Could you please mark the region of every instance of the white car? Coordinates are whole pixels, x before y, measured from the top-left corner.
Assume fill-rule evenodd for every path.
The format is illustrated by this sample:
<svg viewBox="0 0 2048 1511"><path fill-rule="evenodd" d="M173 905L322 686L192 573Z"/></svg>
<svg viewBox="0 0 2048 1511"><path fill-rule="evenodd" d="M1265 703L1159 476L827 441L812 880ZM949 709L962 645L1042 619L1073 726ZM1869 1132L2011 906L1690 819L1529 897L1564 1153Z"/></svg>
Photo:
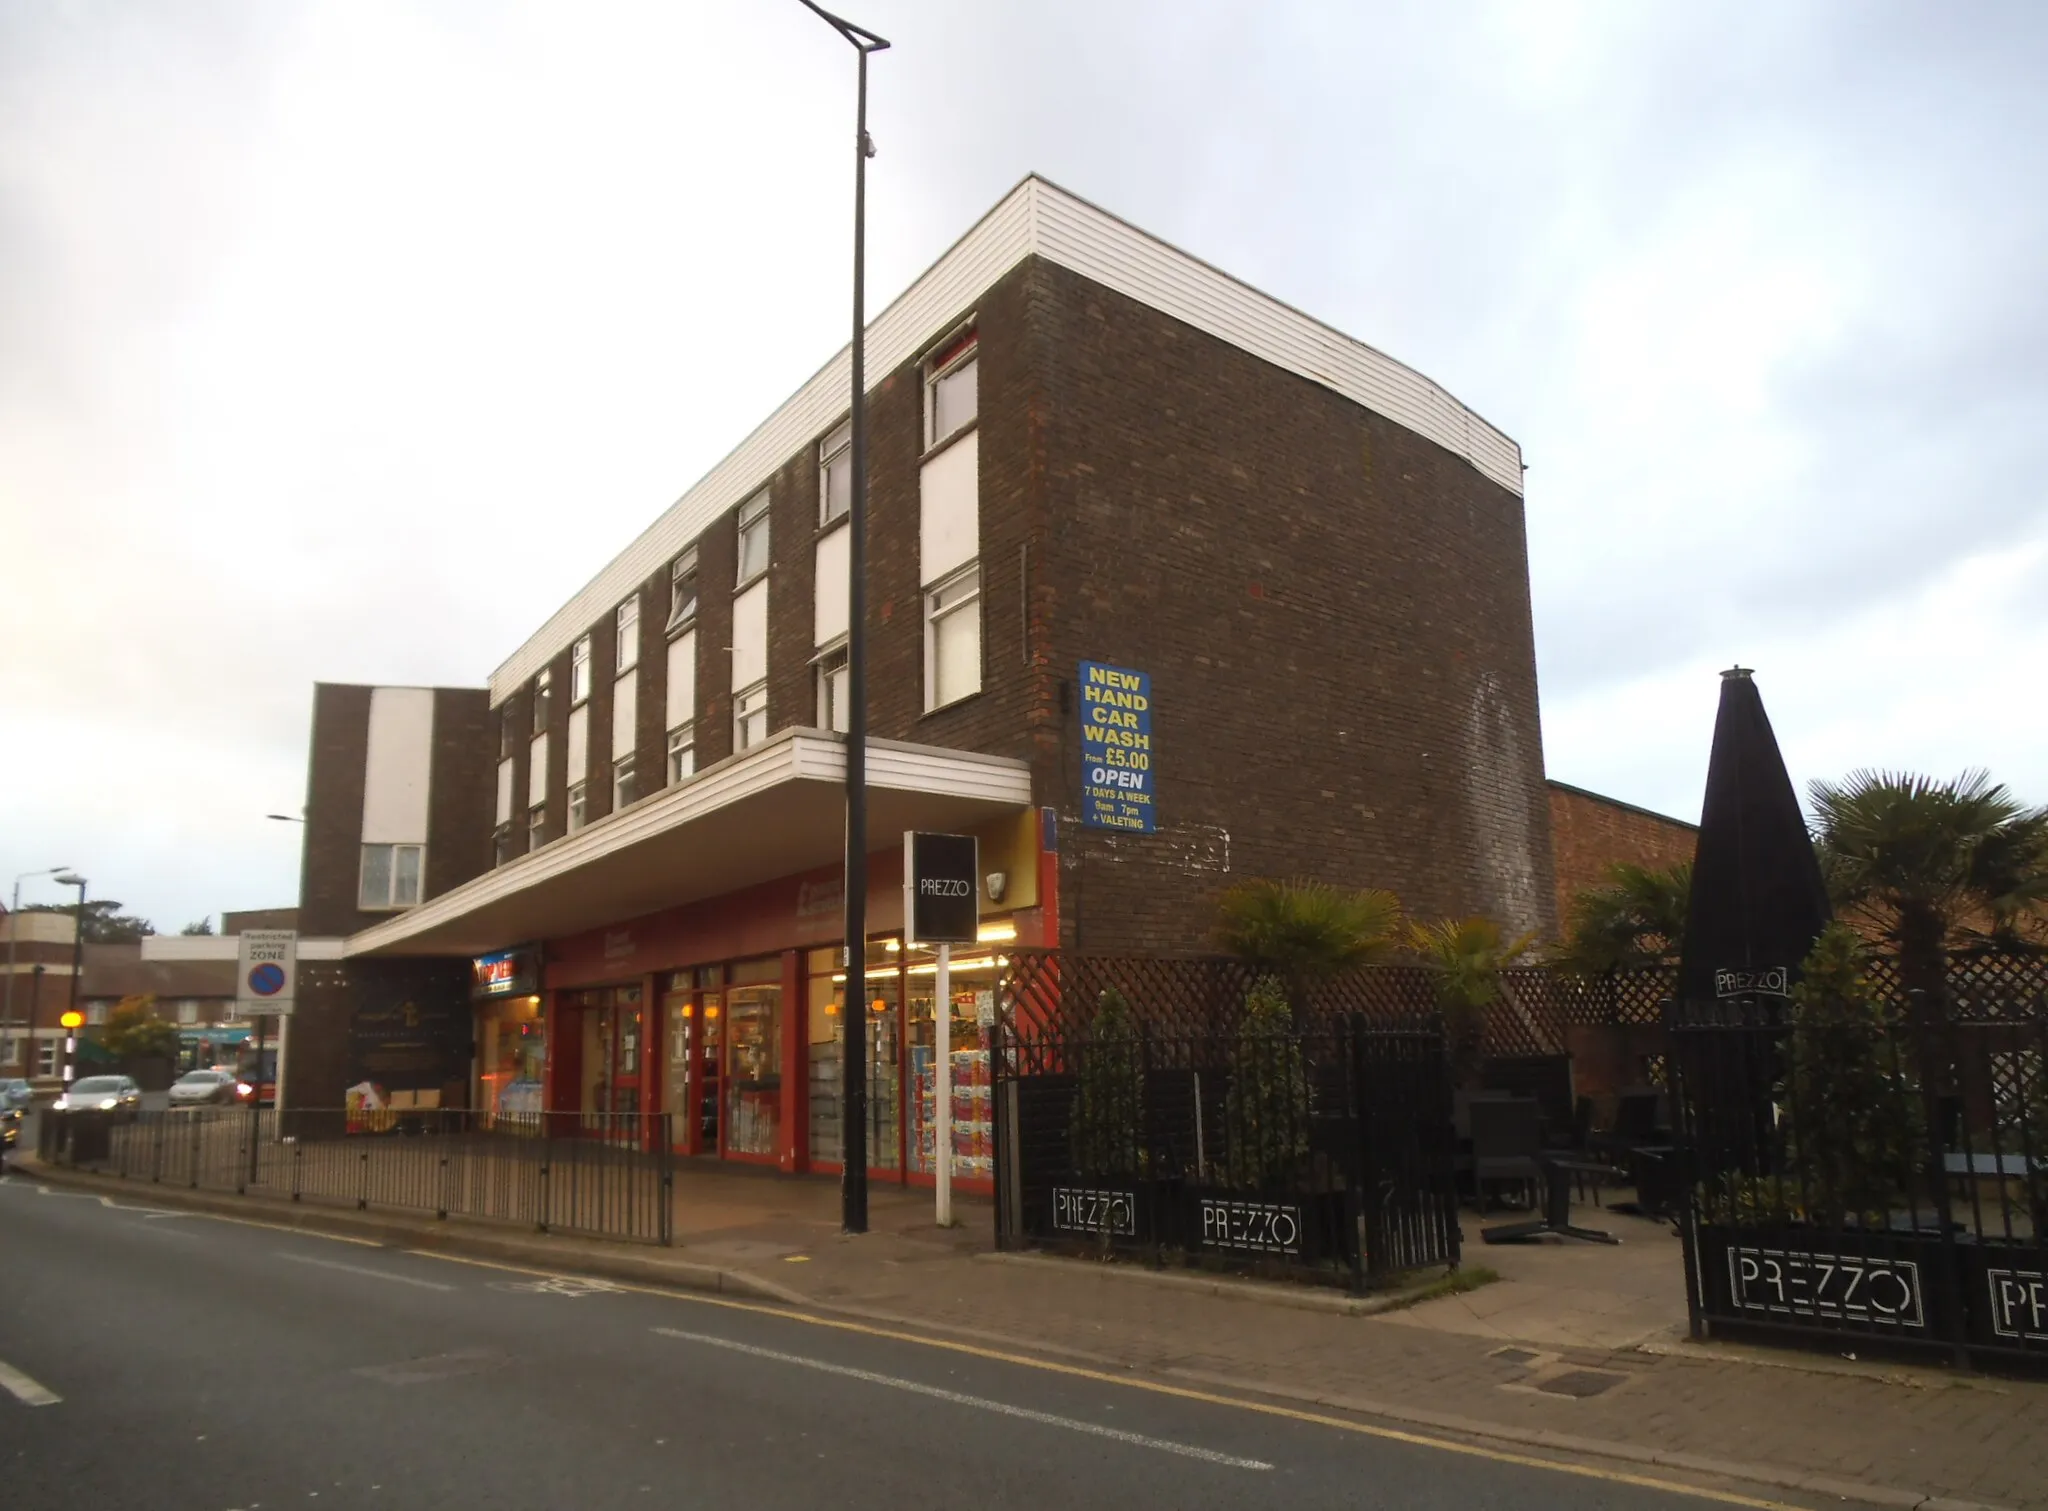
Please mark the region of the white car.
<svg viewBox="0 0 2048 1511"><path fill-rule="evenodd" d="M214 1104L232 1104L236 1098L236 1079L232 1074L210 1069L199 1069L187 1073L171 1085L168 1091L168 1104L174 1108Z"/></svg>

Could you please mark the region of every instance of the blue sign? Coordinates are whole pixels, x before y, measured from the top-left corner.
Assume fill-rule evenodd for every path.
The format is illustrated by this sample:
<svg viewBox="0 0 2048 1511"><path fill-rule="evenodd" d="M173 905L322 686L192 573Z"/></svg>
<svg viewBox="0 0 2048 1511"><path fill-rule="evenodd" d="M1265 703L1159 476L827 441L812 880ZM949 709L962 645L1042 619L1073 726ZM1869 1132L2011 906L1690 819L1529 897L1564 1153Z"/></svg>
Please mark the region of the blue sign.
<svg viewBox="0 0 2048 1511"><path fill-rule="evenodd" d="M285 986L286 976L281 966L268 962L255 966L249 973L248 980L250 988L257 996L275 996Z"/></svg>
<svg viewBox="0 0 2048 1511"><path fill-rule="evenodd" d="M1157 830L1152 735L1152 702L1149 674L1083 660L1079 666L1082 772L1081 815L1085 826L1148 833Z"/></svg>

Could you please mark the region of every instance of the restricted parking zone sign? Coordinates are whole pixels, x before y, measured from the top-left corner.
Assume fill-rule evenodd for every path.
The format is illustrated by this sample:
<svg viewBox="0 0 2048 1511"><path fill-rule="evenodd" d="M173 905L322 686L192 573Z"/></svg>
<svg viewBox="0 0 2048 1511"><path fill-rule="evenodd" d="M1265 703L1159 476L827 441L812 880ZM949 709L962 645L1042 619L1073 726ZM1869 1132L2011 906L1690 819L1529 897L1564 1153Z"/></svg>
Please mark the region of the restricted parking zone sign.
<svg viewBox="0 0 2048 1511"><path fill-rule="evenodd" d="M238 936L237 1011L242 1016L288 1016L293 1012L296 969L296 932L288 930L246 931Z"/></svg>

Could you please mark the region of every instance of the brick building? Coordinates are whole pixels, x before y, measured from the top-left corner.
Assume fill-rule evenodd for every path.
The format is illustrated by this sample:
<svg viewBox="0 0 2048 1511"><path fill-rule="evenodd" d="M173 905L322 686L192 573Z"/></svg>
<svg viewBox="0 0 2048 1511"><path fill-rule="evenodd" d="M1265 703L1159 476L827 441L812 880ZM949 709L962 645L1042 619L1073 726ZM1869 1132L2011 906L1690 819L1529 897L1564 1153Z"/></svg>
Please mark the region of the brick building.
<svg viewBox="0 0 2048 1511"><path fill-rule="evenodd" d="M1552 842L1555 861L1556 915L1561 925L1568 920L1571 901L1578 892L1605 882L1610 866L1622 861L1662 868L1693 860L1699 826L1552 779L1548 784Z"/></svg>
<svg viewBox="0 0 2048 1511"><path fill-rule="evenodd" d="M1218 890L1244 875L1301 875L1394 889L1418 915L1488 913L1514 928L1555 928L1551 793L1543 778L1518 447L1425 377L1034 177L993 208L869 327L870 895L871 1146L878 1172L930 1170L918 1089L930 1078L931 961L901 944L901 831L972 830L982 842L984 946L957 966L953 1036L970 1087L1000 952L1012 942L1123 951L1200 950ZM302 963L286 1097L309 1108L356 1096L479 1106L675 1113L679 1147L801 1169L836 1161L844 698L848 356L841 352L554 614L477 690L322 685L315 692L300 928L342 940L336 960ZM1149 730L1117 760L1083 738L1127 674L1143 680ZM969 1179L985 1170L985 1125L965 1116L956 1152Z"/></svg>

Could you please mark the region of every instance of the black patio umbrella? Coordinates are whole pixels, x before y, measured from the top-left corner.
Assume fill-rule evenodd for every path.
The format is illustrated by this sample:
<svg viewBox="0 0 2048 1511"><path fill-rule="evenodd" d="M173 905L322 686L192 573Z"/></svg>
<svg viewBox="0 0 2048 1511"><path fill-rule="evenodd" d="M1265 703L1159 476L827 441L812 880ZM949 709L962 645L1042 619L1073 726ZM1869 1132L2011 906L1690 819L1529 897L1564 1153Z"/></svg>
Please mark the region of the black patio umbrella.
<svg viewBox="0 0 2048 1511"><path fill-rule="evenodd" d="M1750 671L1739 666L1724 672L1708 773L1677 990L1679 1002L1688 1005L1786 996L1832 909L1799 802Z"/></svg>

